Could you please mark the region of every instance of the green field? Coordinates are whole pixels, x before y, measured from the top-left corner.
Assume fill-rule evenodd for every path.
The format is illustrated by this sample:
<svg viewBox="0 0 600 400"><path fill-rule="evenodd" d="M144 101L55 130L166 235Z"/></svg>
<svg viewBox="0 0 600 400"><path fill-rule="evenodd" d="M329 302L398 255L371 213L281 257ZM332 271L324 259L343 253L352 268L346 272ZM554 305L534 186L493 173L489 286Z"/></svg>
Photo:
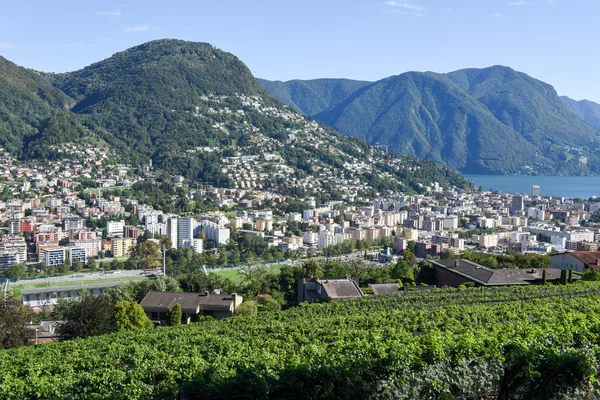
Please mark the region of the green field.
<svg viewBox="0 0 600 400"><path fill-rule="evenodd" d="M49 287L56 287L76 285L85 284L92 284L108 282L119 282L138 281L143 280L148 278L140 276L141 277L131 277L111 278L88 280L67 280L63 282L43 283L32 284L22 285L11 285L10 288L16 291L20 291L24 289L42 288Z"/></svg>
<svg viewBox="0 0 600 400"><path fill-rule="evenodd" d="M226 270L222 270L214 271L208 270L208 272L212 272L236 282L242 281L243 275L239 270L230 270L224 269ZM266 267L270 272L277 275L280 271L282 266L280 265L274 265Z"/></svg>

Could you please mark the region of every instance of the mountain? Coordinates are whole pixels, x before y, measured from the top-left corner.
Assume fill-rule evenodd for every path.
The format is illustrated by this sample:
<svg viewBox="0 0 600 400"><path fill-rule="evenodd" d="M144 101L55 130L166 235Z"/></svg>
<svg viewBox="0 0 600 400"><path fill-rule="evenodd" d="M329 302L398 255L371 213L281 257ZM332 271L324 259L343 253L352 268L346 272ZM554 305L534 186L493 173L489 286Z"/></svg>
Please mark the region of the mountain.
<svg viewBox="0 0 600 400"><path fill-rule="evenodd" d="M568 109L578 118L588 123L589 124L600 128L600 104L587 100L576 101L565 96L561 96L561 99Z"/></svg>
<svg viewBox="0 0 600 400"><path fill-rule="evenodd" d="M45 140L52 141L52 138L60 135L62 131L72 131L75 138L84 129L68 111L75 101L53 85L41 74L35 71L20 67L0 56L0 146L12 153L22 156L27 150L38 142Z"/></svg>
<svg viewBox="0 0 600 400"><path fill-rule="evenodd" d="M354 92L370 83L366 81L358 81L346 79L320 79L301 81L303 80L293 80L285 82L277 81L269 81L262 79L257 79L258 82L267 92L276 97L284 104L289 106L304 114L312 116L337 105Z"/></svg>
<svg viewBox="0 0 600 400"><path fill-rule="evenodd" d="M306 113L347 135L364 139L371 143L388 144L391 150L441 162L462 172L488 174L509 174L574 175L600 173L600 159L597 155L600 131L575 117L563 103L551 86L507 67L495 66L490 68L461 70L446 74L412 72L390 77L365 85L358 81L359 89L344 98L339 97L329 103L337 104L315 114ZM289 90L293 103L298 105L310 102L312 98L302 98L303 92ZM318 102L323 96L313 96L317 89L309 93ZM269 89L267 83L261 82L262 86Z"/></svg>
<svg viewBox="0 0 600 400"><path fill-rule="evenodd" d="M363 194L401 190L421 192L435 181L447 187L453 184L466 187L468 183L455 172L434 163L382 152L369 147L366 142L349 138L286 107L260 87L248 68L236 57L209 44L170 40L157 40L134 47L77 71L59 74L48 74L24 69L5 60L0 73L3 95L0 99L0 108L10 123L3 131L0 144L23 159L60 157L50 145L71 142L98 141L111 147L122 161L139 167L151 159L158 172L181 175L193 182L205 182L222 187L270 190L298 196L317 194L331 198L356 198Z"/></svg>

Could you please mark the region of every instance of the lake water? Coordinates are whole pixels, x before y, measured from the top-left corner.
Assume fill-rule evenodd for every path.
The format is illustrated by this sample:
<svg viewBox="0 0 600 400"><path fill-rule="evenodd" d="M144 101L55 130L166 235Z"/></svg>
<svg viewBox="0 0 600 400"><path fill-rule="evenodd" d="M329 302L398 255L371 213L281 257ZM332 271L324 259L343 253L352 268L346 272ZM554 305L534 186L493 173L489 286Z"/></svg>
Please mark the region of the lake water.
<svg viewBox="0 0 600 400"><path fill-rule="evenodd" d="M593 196L600 197L600 176L571 177L565 176L512 176L480 175L464 175L466 179L473 180L478 187L482 186L484 190L491 190L514 193L524 193L531 194L531 185L537 185L541 187L541 194L545 195L562 196L566 198L572 198L579 197L583 199L587 199Z"/></svg>

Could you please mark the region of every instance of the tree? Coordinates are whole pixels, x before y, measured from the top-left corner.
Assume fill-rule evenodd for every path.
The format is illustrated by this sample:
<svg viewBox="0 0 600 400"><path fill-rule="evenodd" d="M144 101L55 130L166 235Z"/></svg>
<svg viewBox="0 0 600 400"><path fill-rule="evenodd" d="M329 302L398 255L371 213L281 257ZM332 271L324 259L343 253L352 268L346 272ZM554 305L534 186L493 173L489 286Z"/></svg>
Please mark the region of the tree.
<svg viewBox="0 0 600 400"><path fill-rule="evenodd" d="M258 296L257 296L256 300L258 304L261 304L266 310L271 311L277 311L281 310L281 305L270 295L266 294L262 294Z"/></svg>
<svg viewBox="0 0 600 400"><path fill-rule="evenodd" d="M80 272L83 268L83 266L80 260L79 259L75 259L75 261L73 263L73 270L76 272Z"/></svg>
<svg viewBox="0 0 600 400"><path fill-rule="evenodd" d="M26 273L26 266L23 264L13 264L7 271L7 275L10 277L16 278L18 280L22 278Z"/></svg>
<svg viewBox="0 0 600 400"><path fill-rule="evenodd" d="M131 301L120 301L115 304L115 319L116 329L120 331L125 330L129 331L136 330L141 330L151 328L153 327L153 323L146 315L142 307L137 302Z"/></svg>
<svg viewBox="0 0 600 400"><path fill-rule="evenodd" d="M569 268L568 273L568 283L573 283L573 269L571 268Z"/></svg>
<svg viewBox="0 0 600 400"><path fill-rule="evenodd" d="M245 301L237 307L235 311L235 315L242 316L249 316L256 315L258 310L257 303L254 301Z"/></svg>
<svg viewBox="0 0 600 400"><path fill-rule="evenodd" d="M67 340L77 338L84 338L113 332L116 330L115 317L115 309L108 299L102 296L96 297L84 294L80 301L68 300L60 300L55 309L57 316L65 321L57 329L58 336L63 340Z"/></svg>
<svg viewBox="0 0 600 400"><path fill-rule="evenodd" d="M546 285L545 284L547 283L547 272L545 268L542 273L542 284Z"/></svg>
<svg viewBox="0 0 600 400"><path fill-rule="evenodd" d="M170 326L174 326L181 325L182 315L182 309L180 304L176 303L174 306L167 311L167 325Z"/></svg>
<svg viewBox="0 0 600 400"><path fill-rule="evenodd" d="M95 257L91 257L88 261L88 267L91 272L95 272L97 269L97 265Z"/></svg>
<svg viewBox="0 0 600 400"><path fill-rule="evenodd" d="M68 267L66 263L64 263L58 266L58 273L63 274L67 274L68 272Z"/></svg>
<svg viewBox="0 0 600 400"><path fill-rule="evenodd" d="M9 296L4 299L0 298L0 349L18 347L27 344L29 339L33 337L34 331L27 327L28 322L32 319L34 314L30 308L22 305L20 301L14 297Z"/></svg>
<svg viewBox="0 0 600 400"><path fill-rule="evenodd" d="M320 265L316 260L312 259L307 261L302 265L303 275L303 277L319 277L323 276L323 272Z"/></svg>
<svg viewBox="0 0 600 400"><path fill-rule="evenodd" d="M134 246L130 257L140 262L145 266L160 266L161 264L159 260L161 256L161 252L160 245L153 241L145 241L135 246Z"/></svg>

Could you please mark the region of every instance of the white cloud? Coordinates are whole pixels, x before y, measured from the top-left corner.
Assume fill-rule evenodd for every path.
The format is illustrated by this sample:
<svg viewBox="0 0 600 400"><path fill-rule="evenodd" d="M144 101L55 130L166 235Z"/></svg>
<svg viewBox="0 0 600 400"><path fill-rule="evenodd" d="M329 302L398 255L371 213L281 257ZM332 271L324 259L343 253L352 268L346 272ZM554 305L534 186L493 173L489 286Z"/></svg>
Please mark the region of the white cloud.
<svg viewBox="0 0 600 400"><path fill-rule="evenodd" d="M5 42L0 42L0 49L11 49L17 47L14 44Z"/></svg>
<svg viewBox="0 0 600 400"><path fill-rule="evenodd" d="M414 11L424 11L426 8L417 4L412 4L407 1L388 1L384 3L384 4L388 6L401 8L404 9Z"/></svg>
<svg viewBox="0 0 600 400"><path fill-rule="evenodd" d="M554 4L554 0L516 0L518 1L513 1L508 3L509 6L517 6L530 5L545 4L550 5Z"/></svg>
<svg viewBox="0 0 600 400"><path fill-rule="evenodd" d="M139 26L129 26L124 29L125 32L140 32L147 31L149 28L149 26L145 25L141 25Z"/></svg>
<svg viewBox="0 0 600 400"><path fill-rule="evenodd" d="M500 13L491 13L490 16L495 17L500 17L498 18L504 17L504 14Z"/></svg>
<svg viewBox="0 0 600 400"><path fill-rule="evenodd" d="M113 11L104 11L96 12L95 15L100 16L110 16L117 17L122 15L120 14L122 14L120 10L115 10Z"/></svg>

